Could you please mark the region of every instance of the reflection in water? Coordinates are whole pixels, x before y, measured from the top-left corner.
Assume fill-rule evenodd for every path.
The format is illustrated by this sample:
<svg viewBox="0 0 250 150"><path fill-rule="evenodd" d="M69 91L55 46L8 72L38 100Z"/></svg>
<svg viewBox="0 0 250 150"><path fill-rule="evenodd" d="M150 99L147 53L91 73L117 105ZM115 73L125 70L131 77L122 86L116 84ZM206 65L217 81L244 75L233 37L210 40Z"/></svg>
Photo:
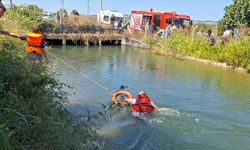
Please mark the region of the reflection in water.
<svg viewBox="0 0 250 150"><path fill-rule="evenodd" d="M87 48L75 47L55 47L52 52L92 78L113 91L117 90L122 85L128 85L128 91L135 95L142 89L146 90L151 99L162 108L157 112L151 115L151 119L146 123L138 122L127 116L120 116L107 121L103 124L103 130L99 131L99 135L107 139L107 148L120 149L250 149L250 136L247 134L250 129L250 120L249 116L250 112L250 76L243 73L238 73L208 65L190 61L182 61L167 57L154 55L150 51L121 46L123 47L91 47ZM74 90L68 90L69 93L76 92L76 94L70 94L69 98L74 105L86 105L93 111L98 111L99 107L99 103L106 104L110 103L110 94L55 60L51 60L56 64L56 70L61 73L60 80L72 86Z"/></svg>

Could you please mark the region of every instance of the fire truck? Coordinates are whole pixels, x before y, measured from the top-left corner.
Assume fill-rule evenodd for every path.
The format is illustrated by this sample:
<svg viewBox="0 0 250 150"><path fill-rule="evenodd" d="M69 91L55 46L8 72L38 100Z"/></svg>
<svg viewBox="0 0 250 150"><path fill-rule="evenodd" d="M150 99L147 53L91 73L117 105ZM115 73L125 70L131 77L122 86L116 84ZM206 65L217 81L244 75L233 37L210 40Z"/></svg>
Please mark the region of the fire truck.
<svg viewBox="0 0 250 150"><path fill-rule="evenodd" d="M144 31L147 24L150 25L155 25L153 26L157 29L155 30L164 30L167 26L171 24L177 27L177 28L185 26L183 27L185 27L189 26L192 22L189 16L181 14L177 14L176 12L160 12L154 11L150 10L152 11L132 11L131 14L130 21L130 25L129 27L131 31L139 30L140 31Z"/></svg>

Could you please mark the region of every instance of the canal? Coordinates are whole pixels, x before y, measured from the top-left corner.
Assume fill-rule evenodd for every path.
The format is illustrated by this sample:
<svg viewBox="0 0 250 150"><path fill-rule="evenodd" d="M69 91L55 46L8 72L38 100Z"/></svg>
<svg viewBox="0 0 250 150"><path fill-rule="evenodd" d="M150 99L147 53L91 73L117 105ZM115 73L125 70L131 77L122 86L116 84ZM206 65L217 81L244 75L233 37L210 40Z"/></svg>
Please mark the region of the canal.
<svg viewBox="0 0 250 150"><path fill-rule="evenodd" d="M55 46L50 51L90 77L113 91L119 89L120 85L128 85L127 90L135 96L141 90L146 90L151 100L161 107L159 111L155 112L147 122L138 121L130 117L121 117L117 116L103 123L102 130L97 134L107 141L105 148L108 149L170 149L219 149L221 150L250 149L250 87L250 75L220 68L213 66L192 61L174 59L170 57L154 55L148 50L144 50L130 47L116 46L90 47L86 48L71 46ZM80 113L86 114L86 108L93 112L97 111L101 109L100 104L108 104L110 100L110 94L99 86L85 78L75 71L71 69L55 59L50 57L58 76L61 81L73 87L67 90L70 101L70 108Z"/></svg>

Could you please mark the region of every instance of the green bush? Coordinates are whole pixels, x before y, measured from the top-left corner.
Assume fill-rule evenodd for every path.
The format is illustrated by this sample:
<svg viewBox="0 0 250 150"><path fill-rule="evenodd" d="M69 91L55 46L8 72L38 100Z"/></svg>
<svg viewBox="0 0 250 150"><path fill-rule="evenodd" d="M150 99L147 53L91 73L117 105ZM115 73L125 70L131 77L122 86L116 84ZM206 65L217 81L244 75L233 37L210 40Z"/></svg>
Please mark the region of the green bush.
<svg viewBox="0 0 250 150"><path fill-rule="evenodd" d="M8 9L3 17L6 19L3 23L2 21L1 24L5 24L5 29L12 32L16 32L22 30L29 30L33 27L31 26L38 25L42 20L42 9L41 9L34 5L20 6L13 5L12 8Z"/></svg>
<svg viewBox="0 0 250 150"><path fill-rule="evenodd" d="M23 58L23 53L16 53L22 48L22 43L17 44L15 41L3 38L0 41L0 95L1 99L0 104L0 147L8 149L77 149L81 148L82 149L87 148L87 139L91 139L93 134L89 128L75 123L75 119L73 115L64 108L63 105L67 100L62 90L63 84L59 83L53 76L47 73L46 68L39 64L30 62Z"/></svg>
<svg viewBox="0 0 250 150"><path fill-rule="evenodd" d="M150 48L153 48L155 44L159 42L160 40L158 37L148 36L146 38L145 37L143 41L148 44L149 44Z"/></svg>
<svg viewBox="0 0 250 150"><path fill-rule="evenodd" d="M218 28L220 33L225 25L226 25L231 29L234 27L238 26L236 25L241 25L249 27L250 25L250 4L249 0L233 0L233 3L225 8L225 13L223 17L219 22L219 26Z"/></svg>
<svg viewBox="0 0 250 150"><path fill-rule="evenodd" d="M45 67L40 64L31 62L25 59L25 49L26 43L22 41L0 35L0 117L0 149L86 149L95 148L91 144L97 140L95 137L95 129L90 128L87 121L80 119L64 108L64 104L68 101L63 90L64 85L55 79L53 75L49 74ZM13 8L9 9L4 16L5 21L0 21L0 27L5 30L12 32L23 33L27 32L34 25L38 25L41 20L41 14L42 10L35 6L30 5L26 6L13 6ZM42 22L42 25L53 26L48 22Z"/></svg>
<svg viewBox="0 0 250 150"><path fill-rule="evenodd" d="M184 32L175 32L166 40L161 40L160 43L162 45L162 49L157 49L153 52L157 53L166 54L172 53L171 54L175 53L180 54L186 56L191 56L199 58L212 60L220 62L224 62L230 65L237 67L249 68L250 60L250 47L249 38L248 36L244 36L240 37L235 41L231 41L230 43L226 43L226 45L221 45L217 39L217 44L213 46L210 46L205 36L197 36L199 35L194 36L193 41L191 35L183 33Z"/></svg>

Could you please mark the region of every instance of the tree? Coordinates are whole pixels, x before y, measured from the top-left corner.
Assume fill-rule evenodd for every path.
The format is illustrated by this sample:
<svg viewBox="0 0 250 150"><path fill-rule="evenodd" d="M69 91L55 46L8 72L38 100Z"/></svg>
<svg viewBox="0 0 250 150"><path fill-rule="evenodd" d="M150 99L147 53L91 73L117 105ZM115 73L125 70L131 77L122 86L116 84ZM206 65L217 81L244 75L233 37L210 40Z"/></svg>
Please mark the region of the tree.
<svg viewBox="0 0 250 150"><path fill-rule="evenodd" d="M226 25L230 28L232 28L238 25L250 26L250 0L233 0L233 4L229 5L230 6L225 7L225 13L223 17L219 22L219 28L221 29Z"/></svg>

